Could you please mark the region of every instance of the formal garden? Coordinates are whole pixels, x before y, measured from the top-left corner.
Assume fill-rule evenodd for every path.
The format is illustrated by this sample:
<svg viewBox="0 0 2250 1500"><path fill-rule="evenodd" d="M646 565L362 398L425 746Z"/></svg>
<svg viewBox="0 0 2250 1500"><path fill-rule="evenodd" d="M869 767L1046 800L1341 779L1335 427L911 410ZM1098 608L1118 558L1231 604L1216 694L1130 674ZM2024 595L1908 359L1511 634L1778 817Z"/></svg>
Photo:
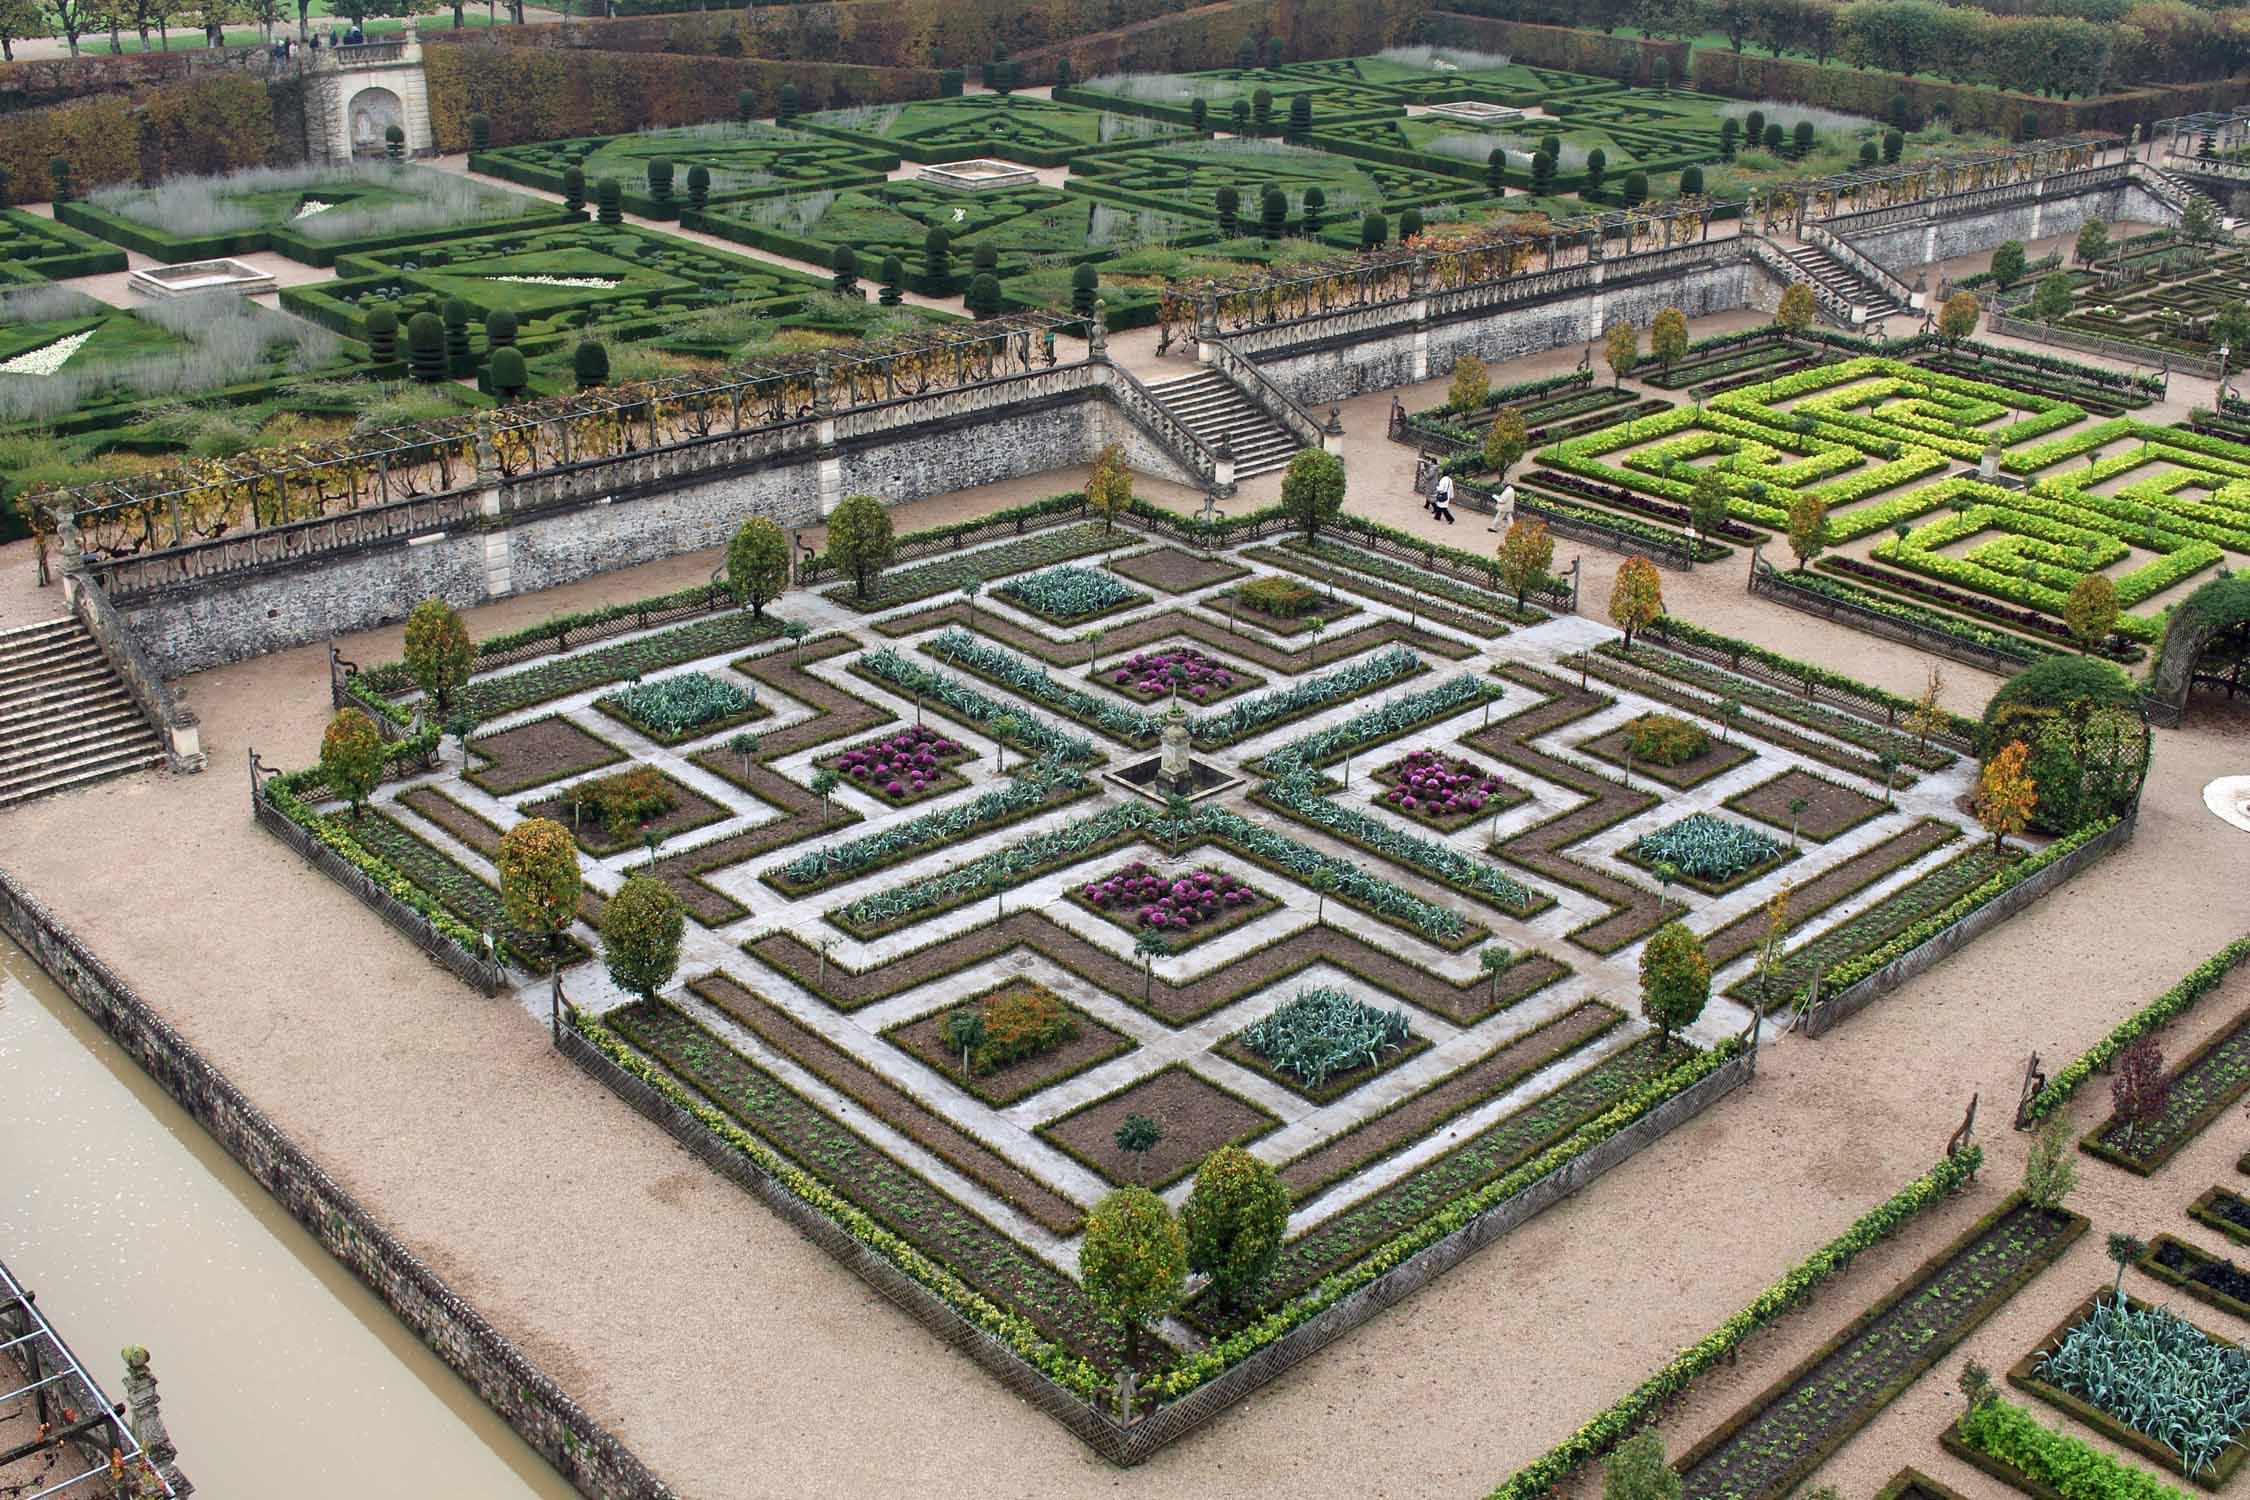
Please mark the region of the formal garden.
<svg viewBox="0 0 2250 1500"><path fill-rule="evenodd" d="M478 641L436 600L415 611L406 659L351 674L318 757L262 786L270 811L394 893L474 977L490 942L498 979L545 1015L559 975L559 1023L601 1076L637 1079L1072 1397L1147 1412L1184 1398L1449 1232L1638 1123L1699 1109L1739 1078L1762 1019L1770 1034L2111 828L2136 792L2135 770L2038 732L2055 694L2034 681L2002 726L2035 741L2046 786L2078 774L2076 797L2040 811L2020 785L2022 747L1979 766L1987 729L1945 709L1939 682L1917 703L1769 654L1666 617L1653 570L1628 562L1610 605L1635 638L1601 643L1572 614L1541 533L1495 564L1339 515L1340 466L1316 453L1293 466L1281 509L1197 533L1142 507L1113 527L1070 494L1020 513L1021 537L993 521L898 538L877 500L847 499L794 589L781 531L746 522L720 583ZM2011 1218L1945 1272L1978 1287L2043 1263L2080 1220ZM1154 774L1169 724L1202 768L1175 788ZM1920 1359L1921 1302L1889 1334Z"/></svg>
<svg viewBox="0 0 2250 1500"><path fill-rule="evenodd" d="M836 189L882 181L899 160L898 152L875 143L846 143L763 121L735 121L639 132L625 136L580 138L475 150L469 159L472 170L552 193L590 198L601 180L618 182L625 210L640 216L669 221L712 204Z"/></svg>

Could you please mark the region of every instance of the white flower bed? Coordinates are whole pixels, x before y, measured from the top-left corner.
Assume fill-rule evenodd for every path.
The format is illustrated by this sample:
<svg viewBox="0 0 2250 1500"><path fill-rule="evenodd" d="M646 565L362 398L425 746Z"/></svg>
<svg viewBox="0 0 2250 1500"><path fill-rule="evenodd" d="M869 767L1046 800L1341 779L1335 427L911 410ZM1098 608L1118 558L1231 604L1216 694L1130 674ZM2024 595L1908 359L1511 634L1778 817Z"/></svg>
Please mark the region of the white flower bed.
<svg viewBox="0 0 2250 1500"><path fill-rule="evenodd" d="M597 289L615 289L620 283L619 279L594 276L564 277L537 275L515 274L487 278L495 281L565 287Z"/></svg>
<svg viewBox="0 0 2250 1500"><path fill-rule="evenodd" d="M17 355L0 364L0 374L48 376L57 373L94 335L97 330L89 329Z"/></svg>

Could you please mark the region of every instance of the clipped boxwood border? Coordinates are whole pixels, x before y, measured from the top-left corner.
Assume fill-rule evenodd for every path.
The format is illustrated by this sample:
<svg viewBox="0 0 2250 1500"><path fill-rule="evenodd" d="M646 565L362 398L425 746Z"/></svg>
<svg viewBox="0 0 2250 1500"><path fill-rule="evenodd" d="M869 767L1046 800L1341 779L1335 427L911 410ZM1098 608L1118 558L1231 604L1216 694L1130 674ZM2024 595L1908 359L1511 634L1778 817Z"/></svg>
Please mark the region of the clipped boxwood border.
<svg viewBox="0 0 2250 1500"><path fill-rule="evenodd" d="M2250 1072L2246 1072L2244 1078L2233 1086L2216 1093L2206 1105L2182 1124L2169 1142L2151 1156L2136 1156L2109 1145L2100 1138L2110 1128L2113 1117L2105 1118L2079 1139L2079 1150L2142 1177L2150 1176L2194 1141L2199 1134L2232 1107L2250 1088ZM2245 1011L2230 1024L2216 1032L2168 1070L2174 1083L2200 1063L2210 1053L2250 1027L2250 1011Z"/></svg>
<svg viewBox="0 0 2250 1500"><path fill-rule="evenodd" d="M1757 822L1767 822L1762 817L1738 805L1792 773L1802 774L1841 790L1865 797L1869 795L1834 778L1804 767L1791 767L1742 791L1721 804L1724 809ZM1875 819L1898 810L1895 805L1878 802L1851 822L1838 829L1826 838L1820 838L1808 833L1801 833L1802 839L1824 846ZM1767 823L1770 828L1780 825Z"/></svg>
<svg viewBox="0 0 2250 1500"><path fill-rule="evenodd" d="M1950 1337L1925 1346L1906 1370L1878 1390L1862 1415L1832 1429L1788 1468L1785 1482L1743 1500L1768 1500L1789 1494L1846 1443L2061 1255L2091 1226L2083 1215L2061 1211L2067 1224L2031 1260L2003 1281L1990 1286L1972 1306L1957 1312L1958 1320ZM1773 1403L1777 1402L1820 1365L1931 1280L1957 1256L1962 1255L2026 1201L2022 1192L2013 1193L1909 1272L1871 1306L1762 1391L1745 1402L1727 1420L1673 1462L1676 1471L1685 1474Z"/></svg>
<svg viewBox="0 0 2250 1500"><path fill-rule="evenodd" d="M2192 969L2175 984L2116 1026L2109 1034L2063 1067L2033 1099L2026 1111L2027 1118L2036 1122L2060 1108L2088 1079L2109 1066L2135 1040L2158 1029L2192 1009L2202 997L2218 987L2233 970L2250 960L2250 935L2233 940Z"/></svg>
<svg viewBox="0 0 2250 1500"><path fill-rule="evenodd" d="M2215 1230L2237 1244L2250 1245L2250 1228L2235 1222L2218 1211L2217 1202L2222 1196L2245 1202L2242 1196L2223 1186L2214 1185L2192 1202L2186 1210L2188 1217ZM2250 1319L2250 1310L2245 1310L2243 1316Z"/></svg>
<svg viewBox="0 0 2250 1500"><path fill-rule="evenodd" d="M1859 1253L1892 1237L1926 1210L1946 1200L1971 1180L1983 1161L1982 1148L1972 1143L1958 1155L1948 1156L1866 1214L1697 1343L1685 1349L1627 1395L1589 1420L1547 1453L1526 1466L1492 1492L1487 1500L1532 1500L1551 1491L1588 1462L1599 1457L1650 1422L1700 1375L1731 1358L1747 1338L1805 1302L1822 1283L1846 1269Z"/></svg>
<svg viewBox="0 0 2250 1500"><path fill-rule="evenodd" d="M2164 1445L2102 1409L2037 1376L2037 1363L2068 1331L2092 1315L2101 1296L2098 1291L2079 1304L2007 1372L2007 1383L2061 1410L2116 1443L2207 1490L2219 1490L2250 1457L2250 1449L2237 1438L2205 1474L2190 1474L2183 1462ZM2190 1322L2189 1326L2213 1344L2228 1348L2240 1347ZM2152 1307L2149 1303L2125 1294L2126 1306Z"/></svg>
<svg viewBox="0 0 2250 1500"><path fill-rule="evenodd" d="M1269 1108L1189 1066L1186 1060L1176 1060L1149 1073L1128 1080L1102 1094L1073 1105L1064 1112L1038 1125L1032 1133L1043 1143L1087 1169L1105 1182L1111 1181L1107 1169L1060 1138L1057 1128L1071 1119L1151 1083L1169 1073L1183 1073L1255 1112L1268 1122L1230 1143L1244 1147L1284 1127L1285 1122ZM1157 1194L1192 1175L1200 1164L1191 1160L1161 1180L1136 1183Z"/></svg>
<svg viewBox="0 0 2250 1500"><path fill-rule="evenodd" d="M1903 1468L1874 1496L1872 1500L1967 1500L1958 1492L1910 1465Z"/></svg>
<svg viewBox="0 0 2250 1500"><path fill-rule="evenodd" d="M1081 1024L1112 1036L1116 1042L1063 1072L1041 1076L1037 1082L1012 1094L994 1092L982 1086L992 1075L970 1075L965 1079L954 1072L939 1070L948 1082L995 1110L1003 1110L1139 1049L1142 1044L1128 1033L1119 1030L1059 994L1064 1007ZM930 1060L901 1039L901 1034L928 1021L934 1014L978 1007L991 997L1022 983L1051 991L1051 987L1019 975L885 1028L877 1034L906 1058L927 1067ZM1036 1061L1036 1055L1021 1062Z"/></svg>
<svg viewBox="0 0 2250 1500"><path fill-rule="evenodd" d="M617 702L615 693L606 693L593 700L591 705L596 711L644 736L656 744L669 748L693 743L745 725L773 717L774 711L770 704L756 701L750 710L709 721L676 734L664 734L633 715Z"/></svg>
<svg viewBox="0 0 2250 1500"><path fill-rule="evenodd" d="M1370 1068L1363 1066L1333 1076L1315 1090L1255 1052L1244 1039L1243 1029L1227 1035L1208 1048L1209 1052L1316 1106L1331 1104L1364 1085L1386 1075L1430 1049L1435 1043L1410 1030L1406 1043L1397 1052Z"/></svg>
<svg viewBox="0 0 2250 1500"><path fill-rule="evenodd" d="M2037 1500L2094 1500L2114 1494L2112 1475L2146 1479L2147 1488L2128 1495L2124 1500L2188 1500L2185 1493L2125 1464L2071 1434L2044 1426L2030 1410L2007 1403L2021 1418L2044 1434L2054 1456L2084 1461L2087 1489L2066 1494L2004 1459L1973 1446L1960 1435L1961 1417L1939 1434L1940 1448L1984 1473Z"/></svg>
<svg viewBox="0 0 2250 1500"><path fill-rule="evenodd" d="M2160 1233L2135 1263L2136 1267L2156 1279L2179 1288L2190 1296L2220 1310L2241 1318L2250 1319L2250 1303L2229 1295L2162 1264L2156 1253L2166 1246L2176 1247L2195 1264L2223 1263L2231 1266L2232 1262L2179 1239L2168 1233Z"/></svg>

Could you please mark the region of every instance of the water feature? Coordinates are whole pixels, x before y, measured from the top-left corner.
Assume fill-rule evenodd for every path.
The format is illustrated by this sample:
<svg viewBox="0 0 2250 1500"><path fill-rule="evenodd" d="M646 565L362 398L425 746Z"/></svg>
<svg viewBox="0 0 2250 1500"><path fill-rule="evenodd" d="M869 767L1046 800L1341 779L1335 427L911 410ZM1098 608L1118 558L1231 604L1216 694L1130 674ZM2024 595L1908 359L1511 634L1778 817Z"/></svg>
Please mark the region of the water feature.
<svg viewBox="0 0 2250 1500"><path fill-rule="evenodd" d="M0 1252L114 1397L122 1397L121 1346L147 1344L185 1473L208 1495L320 1495L324 1500L411 1495L565 1500L577 1493L521 1441L60 993L23 951L0 937Z"/></svg>

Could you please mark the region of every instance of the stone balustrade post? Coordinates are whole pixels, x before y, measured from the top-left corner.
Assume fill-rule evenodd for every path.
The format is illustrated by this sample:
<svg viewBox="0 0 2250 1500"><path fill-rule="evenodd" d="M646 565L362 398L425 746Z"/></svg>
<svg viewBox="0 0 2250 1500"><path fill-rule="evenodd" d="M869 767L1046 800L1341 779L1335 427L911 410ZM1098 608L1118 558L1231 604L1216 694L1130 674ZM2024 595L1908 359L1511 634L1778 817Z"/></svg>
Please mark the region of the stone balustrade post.
<svg viewBox="0 0 2250 1500"><path fill-rule="evenodd" d="M194 1487L177 1466L177 1450L162 1419L156 1379L150 1369L148 1349L135 1345L121 1351L126 1368L125 1386L129 1426L148 1463L170 1485L175 1496L182 1500L194 1493Z"/></svg>

